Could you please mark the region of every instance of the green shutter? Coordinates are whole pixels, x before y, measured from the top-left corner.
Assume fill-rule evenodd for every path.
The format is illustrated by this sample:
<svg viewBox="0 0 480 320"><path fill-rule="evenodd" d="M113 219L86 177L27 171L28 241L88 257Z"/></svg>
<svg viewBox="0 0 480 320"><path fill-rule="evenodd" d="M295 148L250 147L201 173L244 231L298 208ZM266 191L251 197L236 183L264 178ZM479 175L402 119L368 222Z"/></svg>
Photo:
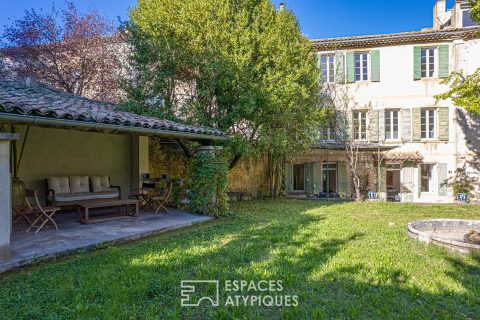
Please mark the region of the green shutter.
<svg viewBox="0 0 480 320"><path fill-rule="evenodd" d="M313 163L309 163L305 164L305 191L308 193L313 193L314 188L313 177Z"/></svg>
<svg viewBox="0 0 480 320"><path fill-rule="evenodd" d="M378 50L371 50L370 54L371 58L371 81L374 82L380 82L380 51Z"/></svg>
<svg viewBox="0 0 480 320"><path fill-rule="evenodd" d="M447 196L448 194L448 175L447 164L443 163L439 163L438 165L437 163L438 183L439 183L438 188L438 195L441 196Z"/></svg>
<svg viewBox="0 0 480 320"><path fill-rule="evenodd" d="M286 163L285 166L284 178L285 184L285 191L288 193L292 192L293 188L293 164L291 163Z"/></svg>
<svg viewBox="0 0 480 320"><path fill-rule="evenodd" d="M354 58L354 52L347 52L346 55L347 74L347 82L350 83L354 83L355 81L355 77Z"/></svg>
<svg viewBox="0 0 480 320"><path fill-rule="evenodd" d="M421 47L417 46L414 46L414 53L413 57L414 61L414 80L419 80L422 78L421 75Z"/></svg>
<svg viewBox="0 0 480 320"><path fill-rule="evenodd" d="M379 192L387 193L386 178L386 162L384 161L383 160L380 164L380 175Z"/></svg>
<svg viewBox="0 0 480 320"><path fill-rule="evenodd" d="M438 51L439 49L439 78L447 78L449 75L449 45L440 45Z"/></svg>
<svg viewBox="0 0 480 320"><path fill-rule="evenodd" d="M415 141L420 141L421 139L421 108L413 108L412 111L412 140Z"/></svg>
<svg viewBox="0 0 480 320"><path fill-rule="evenodd" d="M411 140L411 109L407 108L403 108L401 112L401 121L402 129L401 127L402 136L402 140L406 142L410 142Z"/></svg>
<svg viewBox="0 0 480 320"><path fill-rule="evenodd" d="M319 194L317 193L321 192L322 179L321 175L322 171L321 162L314 162L313 165L313 190L314 194Z"/></svg>
<svg viewBox="0 0 480 320"><path fill-rule="evenodd" d="M345 62L344 53L342 52L337 52L335 55L336 70L335 71L335 79L336 83L340 84L345 83Z"/></svg>
<svg viewBox="0 0 480 320"><path fill-rule="evenodd" d="M379 110L378 113L378 139L383 142L385 139L385 110Z"/></svg>
<svg viewBox="0 0 480 320"><path fill-rule="evenodd" d="M347 188L348 180L347 182L346 163L344 162L338 162L338 170L337 174L338 184L338 193L343 197L347 197Z"/></svg>
<svg viewBox="0 0 480 320"><path fill-rule="evenodd" d="M368 134L368 138L370 142L378 142L379 140L379 136L378 138L379 132L379 111L377 110L370 110L369 112L368 110L369 116L369 120L370 122L368 130L369 130Z"/></svg>
<svg viewBox="0 0 480 320"><path fill-rule="evenodd" d="M438 122L439 128L438 133L439 131L439 140L442 141L449 141L449 108L447 107L441 107L439 108L438 109L438 116L439 120Z"/></svg>
<svg viewBox="0 0 480 320"><path fill-rule="evenodd" d="M410 161L405 161L403 164L402 175L401 188L402 198L402 202L411 202L413 201L414 183L415 172L414 163Z"/></svg>

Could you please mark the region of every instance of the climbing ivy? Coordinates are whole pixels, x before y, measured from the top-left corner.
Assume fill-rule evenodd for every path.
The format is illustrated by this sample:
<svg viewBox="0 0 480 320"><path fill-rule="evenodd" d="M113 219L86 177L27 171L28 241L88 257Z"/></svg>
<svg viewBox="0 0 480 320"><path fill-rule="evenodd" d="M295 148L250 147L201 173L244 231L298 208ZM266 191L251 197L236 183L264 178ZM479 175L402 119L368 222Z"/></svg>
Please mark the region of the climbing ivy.
<svg viewBox="0 0 480 320"><path fill-rule="evenodd" d="M216 217L222 217L227 213L228 207L228 203L226 191L228 180L228 164L224 155L214 151L208 152L198 152L189 162L188 170L191 181L191 191L189 196L191 203L191 209L195 212L205 214Z"/></svg>

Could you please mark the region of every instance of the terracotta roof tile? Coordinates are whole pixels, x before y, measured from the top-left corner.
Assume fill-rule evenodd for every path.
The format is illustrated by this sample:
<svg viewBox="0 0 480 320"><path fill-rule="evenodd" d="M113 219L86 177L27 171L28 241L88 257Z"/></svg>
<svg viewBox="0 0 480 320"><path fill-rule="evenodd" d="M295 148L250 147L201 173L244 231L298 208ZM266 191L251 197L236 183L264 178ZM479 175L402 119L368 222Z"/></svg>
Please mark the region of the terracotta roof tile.
<svg viewBox="0 0 480 320"><path fill-rule="evenodd" d="M389 152L384 155L384 160L389 161L394 161L398 162L407 161L414 161L416 162L423 161L424 158L420 152L416 151L414 152Z"/></svg>
<svg viewBox="0 0 480 320"><path fill-rule="evenodd" d="M32 81L0 81L0 114L4 113L37 116L47 118L73 120L85 122L90 122L132 127L141 127L150 129L175 131L202 135L221 136L226 136L223 132L209 128L196 126L187 125L167 120L135 114L118 110L114 104L106 103L72 95L68 93L58 91Z"/></svg>
<svg viewBox="0 0 480 320"><path fill-rule="evenodd" d="M313 40L311 42L316 50L323 51L362 48L366 48L406 44L425 43L429 43L443 41L451 41L457 39L465 39L480 38L480 26L472 26L474 27L456 28L458 29L448 28L441 30L429 30L410 32L371 35L347 37L333 38L328 38Z"/></svg>

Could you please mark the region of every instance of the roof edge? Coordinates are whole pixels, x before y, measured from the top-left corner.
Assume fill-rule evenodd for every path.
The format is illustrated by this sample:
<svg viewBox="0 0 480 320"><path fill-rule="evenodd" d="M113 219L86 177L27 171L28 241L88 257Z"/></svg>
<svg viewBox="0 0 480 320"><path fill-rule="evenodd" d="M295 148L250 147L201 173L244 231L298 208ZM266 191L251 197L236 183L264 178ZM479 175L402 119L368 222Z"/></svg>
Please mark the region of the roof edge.
<svg viewBox="0 0 480 320"><path fill-rule="evenodd" d="M105 133L120 134L128 134L150 136L159 136L173 138L185 138L193 140L225 141L229 139L228 136L219 136L168 130L155 129L142 127L134 127L94 122L89 122L74 120L49 118L45 117L14 114L0 112L0 121L8 123L13 123L29 125L35 125L41 127L51 127L63 129L73 129L83 131L101 132Z"/></svg>
<svg viewBox="0 0 480 320"><path fill-rule="evenodd" d="M480 26L475 26L469 27L451 29L422 31L406 32L386 34L365 35L348 37L326 38L310 40L315 49L344 49L360 47L377 46L385 46L393 44L405 44L422 42L431 42L447 40L453 40L459 38L480 38Z"/></svg>

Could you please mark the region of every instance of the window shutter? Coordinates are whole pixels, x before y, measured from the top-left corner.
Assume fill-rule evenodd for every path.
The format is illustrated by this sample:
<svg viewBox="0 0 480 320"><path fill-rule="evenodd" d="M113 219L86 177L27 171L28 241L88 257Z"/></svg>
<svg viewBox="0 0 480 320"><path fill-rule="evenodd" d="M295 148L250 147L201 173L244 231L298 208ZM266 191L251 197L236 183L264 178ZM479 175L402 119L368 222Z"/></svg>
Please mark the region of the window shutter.
<svg viewBox="0 0 480 320"><path fill-rule="evenodd" d="M320 71L321 69L321 53L319 52L317 52L317 67Z"/></svg>
<svg viewBox="0 0 480 320"><path fill-rule="evenodd" d="M401 123L402 129L401 127L402 136L402 140L409 142L411 139L411 109L409 108L405 108L401 110Z"/></svg>
<svg viewBox="0 0 480 320"><path fill-rule="evenodd" d="M385 139L385 110L379 110L378 113L378 140L380 141L384 141Z"/></svg>
<svg viewBox="0 0 480 320"><path fill-rule="evenodd" d="M305 164L305 191L308 193L313 193L313 163L309 163Z"/></svg>
<svg viewBox="0 0 480 320"><path fill-rule="evenodd" d="M319 194L317 193L321 192L322 184L322 177L321 175L322 171L321 162L314 162L313 165L313 190L314 194Z"/></svg>
<svg viewBox="0 0 480 320"><path fill-rule="evenodd" d="M421 165L420 165L416 168L417 172L417 182L418 180L417 187L417 197L420 198L421 194L421 183L422 185L421 178Z"/></svg>
<svg viewBox="0 0 480 320"><path fill-rule="evenodd" d="M448 176L447 165L448 164L444 163L437 164L438 184L439 182L438 189L438 195L441 196L447 196L448 194Z"/></svg>
<svg viewBox="0 0 480 320"><path fill-rule="evenodd" d="M293 164L291 163L285 163L284 182L285 180L285 191L288 193L292 192L293 188Z"/></svg>
<svg viewBox="0 0 480 320"><path fill-rule="evenodd" d="M355 81L355 77L354 58L354 52L347 52L346 55L347 73L347 82L350 83L354 83Z"/></svg>
<svg viewBox="0 0 480 320"><path fill-rule="evenodd" d="M438 109L438 121L439 131L438 129L439 136L439 140L442 141L449 141L449 108L447 107L441 107L439 108Z"/></svg>
<svg viewBox="0 0 480 320"><path fill-rule="evenodd" d="M421 47L417 46L414 46L414 70L414 80L420 80L421 78Z"/></svg>
<svg viewBox="0 0 480 320"><path fill-rule="evenodd" d="M380 82L380 51L378 50L373 50L370 52L371 60L371 81L374 82Z"/></svg>
<svg viewBox="0 0 480 320"><path fill-rule="evenodd" d="M411 127L412 133L412 140L415 141L420 141L421 139L421 108L413 108L412 111L412 129Z"/></svg>
<svg viewBox="0 0 480 320"><path fill-rule="evenodd" d="M402 199L403 202L411 202L413 201L414 183L415 172L414 163L409 161L407 161L403 163L402 175L401 187Z"/></svg>
<svg viewBox="0 0 480 320"><path fill-rule="evenodd" d="M369 118L370 124L369 122L368 133L368 138L370 142L378 142L379 140L379 136L378 138L379 132L379 111L377 110L371 110L367 113L370 114Z"/></svg>
<svg viewBox="0 0 480 320"><path fill-rule="evenodd" d="M439 48L439 78L447 78L449 75L449 46L448 44L446 45L440 45Z"/></svg>
<svg viewBox="0 0 480 320"><path fill-rule="evenodd" d="M338 180L338 193L342 196L347 196L347 186L348 182L347 179L346 166L346 162L338 162L337 166L338 166L337 178Z"/></svg>
<svg viewBox="0 0 480 320"><path fill-rule="evenodd" d="M342 52L337 52L335 55L336 70L335 71L335 79L336 83L340 84L345 83L345 60L344 53Z"/></svg>
<svg viewBox="0 0 480 320"><path fill-rule="evenodd" d="M380 186L379 192L387 193L386 178L386 162L384 161L383 160L380 164L380 179L379 188Z"/></svg>

